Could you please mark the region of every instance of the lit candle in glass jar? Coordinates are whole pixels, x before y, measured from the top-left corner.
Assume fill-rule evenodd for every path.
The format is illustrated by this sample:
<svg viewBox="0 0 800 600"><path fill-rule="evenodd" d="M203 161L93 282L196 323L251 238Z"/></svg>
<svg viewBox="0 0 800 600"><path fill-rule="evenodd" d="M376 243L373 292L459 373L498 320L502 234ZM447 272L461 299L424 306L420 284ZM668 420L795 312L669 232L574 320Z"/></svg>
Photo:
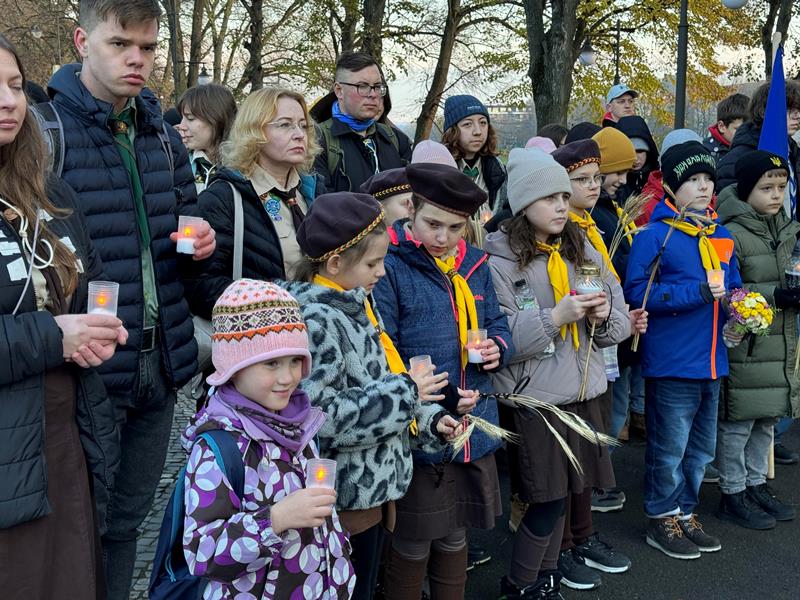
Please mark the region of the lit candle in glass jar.
<svg viewBox="0 0 800 600"><path fill-rule="evenodd" d="M337 464L335 460L316 458L308 460L306 464L306 488L324 488L335 489L335 484Z"/></svg>
<svg viewBox="0 0 800 600"><path fill-rule="evenodd" d="M466 346L468 355L468 362L474 364L481 364L484 362L482 354L481 344L487 340L487 330L482 329L467 330L467 342Z"/></svg>
<svg viewBox="0 0 800 600"><path fill-rule="evenodd" d="M194 243L196 240L199 227L203 220L203 218L180 215L178 225L178 237L176 251L183 254L194 254Z"/></svg>
<svg viewBox="0 0 800 600"><path fill-rule="evenodd" d="M87 312L90 314L103 314L112 316L116 316L117 312L119 284L115 282L99 281L93 281L88 283L88 293Z"/></svg>
<svg viewBox="0 0 800 600"><path fill-rule="evenodd" d="M724 271L721 269L711 269L707 271L707 279L709 284L717 285L722 284L724 285Z"/></svg>

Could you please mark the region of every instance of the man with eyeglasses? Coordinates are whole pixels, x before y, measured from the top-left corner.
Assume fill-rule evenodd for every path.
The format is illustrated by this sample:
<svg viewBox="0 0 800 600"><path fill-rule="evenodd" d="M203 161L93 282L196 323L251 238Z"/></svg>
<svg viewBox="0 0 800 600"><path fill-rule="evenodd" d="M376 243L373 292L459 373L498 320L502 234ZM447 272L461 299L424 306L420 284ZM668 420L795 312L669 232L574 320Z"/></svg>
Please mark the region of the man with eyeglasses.
<svg viewBox="0 0 800 600"><path fill-rule="evenodd" d="M361 185L374 174L385 170L403 167L411 161L411 143L407 136L395 128L379 120L384 112L384 99L388 90L379 66L373 57L361 52L349 52L341 55L337 60L333 92L337 98L332 107L332 117L318 124L318 135L322 151L315 160L315 170L325 178L326 189L330 192L339 191L358 191Z"/></svg>

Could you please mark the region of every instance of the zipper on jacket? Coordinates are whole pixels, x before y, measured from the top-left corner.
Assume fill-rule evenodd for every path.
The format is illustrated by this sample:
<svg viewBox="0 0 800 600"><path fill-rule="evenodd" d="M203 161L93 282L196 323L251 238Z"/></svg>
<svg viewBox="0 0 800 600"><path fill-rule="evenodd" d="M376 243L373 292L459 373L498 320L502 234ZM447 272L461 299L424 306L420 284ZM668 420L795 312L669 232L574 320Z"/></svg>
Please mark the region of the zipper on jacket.
<svg viewBox="0 0 800 600"><path fill-rule="evenodd" d="M712 330L711 357L711 376L712 380L717 380L716 359L717 340L719 307L719 300L714 300L714 307L713 311L714 319Z"/></svg>

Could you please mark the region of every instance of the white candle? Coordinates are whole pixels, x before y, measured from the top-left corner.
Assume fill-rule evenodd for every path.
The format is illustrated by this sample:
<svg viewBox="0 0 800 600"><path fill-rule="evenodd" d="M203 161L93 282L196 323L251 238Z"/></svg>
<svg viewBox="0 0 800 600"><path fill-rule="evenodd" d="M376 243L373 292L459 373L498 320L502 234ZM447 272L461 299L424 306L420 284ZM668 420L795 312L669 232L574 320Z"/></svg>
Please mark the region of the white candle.
<svg viewBox="0 0 800 600"><path fill-rule="evenodd" d="M197 238L198 228L203 222L203 218L180 215L178 223L178 237L176 249L177 253L193 255L195 253L194 244Z"/></svg>
<svg viewBox="0 0 800 600"><path fill-rule="evenodd" d="M182 237L178 239L177 244L176 250L178 253L185 254L194 255L194 243L197 239L193 237Z"/></svg>
<svg viewBox="0 0 800 600"><path fill-rule="evenodd" d="M484 362L480 348L468 348L467 353L468 351L468 362L474 364L480 364Z"/></svg>
<svg viewBox="0 0 800 600"><path fill-rule="evenodd" d="M117 312L119 284L115 282L97 281L93 281L88 283L88 291L87 312L90 314L100 314L116 316Z"/></svg>

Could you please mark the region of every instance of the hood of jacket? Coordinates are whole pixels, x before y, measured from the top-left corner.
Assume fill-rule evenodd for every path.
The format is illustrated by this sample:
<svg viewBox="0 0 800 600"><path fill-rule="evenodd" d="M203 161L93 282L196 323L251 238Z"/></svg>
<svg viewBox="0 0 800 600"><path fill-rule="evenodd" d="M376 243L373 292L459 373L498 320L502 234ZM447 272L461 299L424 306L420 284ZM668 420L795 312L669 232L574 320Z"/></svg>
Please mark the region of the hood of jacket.
<svg viewBox="0 0 800 600"><path fill-rule="evenodd" d="M761 215L747 202L741 200L738 195L735 183L726 187L719 195L716 210L721 224L726 225L733 222L748 230L755 235L774 240L778 233L789 221L783 209L774 215L769 216Z"/></svg>
<svg viewBox="0 0 800 600"><path fill-rule="evenodd" d="M405 225L409 220L405 219L393 224L389 232L391 243L388 251L395 254L405 263L427 273L436 273L438 278L438 269L433 258L427 251L420 251L421 244L408 236ZM468 244L463 239L459 241L455 264L457 270L461 273L471 273L478 265L486 260L486 253Z"/></svg>
<svg viewBox="0 0 800 600"><path fill-rule="evenodd" d="M629 138L637 137L645 140L649 148L647 160L642 170L651 171L659 167L658 159L659 155L658 149L647 124L643 118L637 115L623 117L615 123L615 127Z"/></svg>
<svg viewBox="0 0 800 600"><path fill-rule="evenodd" d="M510 247L508 235L501 231L497 231L490 234L485 238L484 249L489 256L494 256L511 261L517 261L517 256Z"/></svg>
<svg viewBox="0 0 800 600"><path fill-rule="evenodd" d="M739 146L746 146L754 148L757 148L761 132L761 127L756 125L751 121L747 121L738 128L731 144L731 148Z"/></svg>

